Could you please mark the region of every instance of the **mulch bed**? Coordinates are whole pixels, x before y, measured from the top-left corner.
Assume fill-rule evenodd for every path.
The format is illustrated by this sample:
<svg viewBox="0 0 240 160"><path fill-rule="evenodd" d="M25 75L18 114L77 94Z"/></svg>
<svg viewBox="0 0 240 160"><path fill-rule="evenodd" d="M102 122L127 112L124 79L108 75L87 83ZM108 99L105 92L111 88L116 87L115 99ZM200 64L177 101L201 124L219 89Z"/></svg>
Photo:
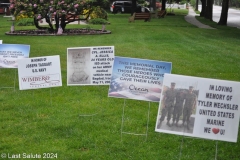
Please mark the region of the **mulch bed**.
<svg viewBox="0 0 240 160"><path fill-rule="evenodd" d="M111 34L111 31L103 30L105 31L100 30L90 29L65 29L65 31L61 34L53 33L49 33L48 30L41 30L35 29L37 30L17 30L12 32L8 32L4 33L7 35L11 35L28 36L59 36L76 35L92 35L107 34Z"/></svg>

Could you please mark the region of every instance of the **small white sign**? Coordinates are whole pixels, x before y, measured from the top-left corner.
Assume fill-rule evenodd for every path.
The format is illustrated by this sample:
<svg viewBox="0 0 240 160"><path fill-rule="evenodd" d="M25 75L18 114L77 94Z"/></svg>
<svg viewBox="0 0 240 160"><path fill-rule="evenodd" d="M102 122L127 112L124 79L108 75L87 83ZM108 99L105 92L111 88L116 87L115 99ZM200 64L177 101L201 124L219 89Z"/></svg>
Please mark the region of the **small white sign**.
<svg viewBox="0 0 240 160"><path fill-rule="evenodd" d="M45 88L55 87L62 86L61 71L60 63L60 59L59 54L55 56L40 57L28 58L18 60L18 68L19 82L19 86L20 90L34 89Z"/></svg>

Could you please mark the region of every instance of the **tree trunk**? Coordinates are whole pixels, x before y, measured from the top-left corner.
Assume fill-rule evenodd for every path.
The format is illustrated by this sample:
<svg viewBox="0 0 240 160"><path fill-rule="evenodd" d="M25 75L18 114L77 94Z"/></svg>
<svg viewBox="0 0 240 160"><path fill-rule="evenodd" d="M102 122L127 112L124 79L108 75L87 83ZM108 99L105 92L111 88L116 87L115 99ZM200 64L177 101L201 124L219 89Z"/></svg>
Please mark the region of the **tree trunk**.
<svg viewBox="0 0 240 160"><path fill-rule="evenodd" d="M166 10L166 0L162 0L162 5L161 10Z"/></svg>
<svg viewBox="0 0 240 160"><path fill-rule="evenodd" d="M201 0L202 4L202 9L200 15L200 17L205 17L206 9L206 0Z"/></svg>
<svg viewBox="0 0 240 160"><path fill-rule="evenodd" d="M155 12L156 8L156 0L151 0L150 3L150 7L152 7Z"/></svg>
<svg viewBox="0 0 240 160"><path fill-rule="evenodd" d="M57 13L55 16L55 30L57 31L59 27L59 17Z"/></svg>
<svg viewBox="0 0 240 160"><path fill-rule="evenodd" d="M47 15L45 17L46 22L48 23L50 28L48 29L50 32L54 32L54 28L53 27L50 19L52 18Z"/></svg>
<svg viewBox="0 0 240 160"><path fill-rule="evenodd" d="M50 29L47 27L43 27L39 26L38 20L34 15L34 23L36 28L41 29Z"/></svg>
<svg viewBox="0 0 240 160"><path fill-rule="evenodd" d="M132 0L132 6L131 10L131 14L132 16L134 12L135 12L137 4L137 0Z"/></svg>
<svg viewBox="0 0 240 160"><path fill-rule="evenodd" d="M213 0L207 0L206 12L205 17L205 18L210 20L211 21L212 21L212 17L213 13L212 15L213 9Z"/></svg>
<svg viewBox="0 0 240 160"><path fill-rule="evenodd" d="M222 9L220 19L218 23L218 25L227 25L228 12L229 6L229 0L223 0L222 5Z"/></svg>
<svg viewBox="0 0 240 160"><path fill-rule="evenodd" d="M196 5L195 10L198 11L198 0L196 0Z"/></svg>

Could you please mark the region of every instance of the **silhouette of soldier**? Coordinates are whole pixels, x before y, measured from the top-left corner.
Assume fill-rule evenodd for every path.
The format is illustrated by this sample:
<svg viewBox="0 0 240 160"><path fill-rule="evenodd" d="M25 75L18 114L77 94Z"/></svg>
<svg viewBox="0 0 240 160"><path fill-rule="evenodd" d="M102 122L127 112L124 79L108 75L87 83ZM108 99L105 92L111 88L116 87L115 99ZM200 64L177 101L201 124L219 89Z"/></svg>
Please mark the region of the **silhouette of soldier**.
<svg viewBox="0 0 240 160"><path fill-rule="evenodd" d="M190 130L189 126L190 118L191 115L194 108L196 104L196 97L197 97L193 92L193 86L190 86L188 91L185 95L185 102L183 110L183 121L182 126L184 126L184 123L187 122L187 129Z"/></svg>
<svg viewBox="0 0 240 160"><path fill-rule="evenodd" d="M86 67L85 64L86 64L85 53L76 53L78 54L73 54L72 67L73 65L73 73L70 78L71 82L78 82L82 84L90 83L89 82L89 75L84 71Z"/></svg>
<svg viewBox="0 0 240 160"><path fill-rule="evenodd" d="M171 88L168 89L165 93L163 100L163 106L164 106L162 110L162 114L160 119L160 123L158 124L157 128L160 128L163 120L164 120L166 115L167 115L167 124L170 128L171 126L169 122L171 118L176 96L175 83L172 82L171 84Z"/></svg>
<svg viewBox="0 0 240 160"><path fill-rule="evenodd" d="M176 97L176 101L173 112L173 118L172 127L174 124L175 123L175 126L179 127L178 126L179 119L182 114L183 110L183 103L185 98L184 95L184 91L182 90L178 92L177 91ZM174 122L176 121L176 123Z"/></svg>

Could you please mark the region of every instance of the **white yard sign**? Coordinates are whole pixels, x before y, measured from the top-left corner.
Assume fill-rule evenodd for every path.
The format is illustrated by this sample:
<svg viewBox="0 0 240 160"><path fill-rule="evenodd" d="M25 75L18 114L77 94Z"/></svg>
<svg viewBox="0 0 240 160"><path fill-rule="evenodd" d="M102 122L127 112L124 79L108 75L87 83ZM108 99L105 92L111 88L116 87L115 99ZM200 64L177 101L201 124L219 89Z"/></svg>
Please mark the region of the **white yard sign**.
<svg viewBox="0 0 240 160"><path fill-rule="evenodd" d="M60 58L57 54L56 56L38 57L22 59L18 60L18 64L19 84L20 90L34 89L43 88L55 87L62 86L61 74L60 59Z"/></svg>

